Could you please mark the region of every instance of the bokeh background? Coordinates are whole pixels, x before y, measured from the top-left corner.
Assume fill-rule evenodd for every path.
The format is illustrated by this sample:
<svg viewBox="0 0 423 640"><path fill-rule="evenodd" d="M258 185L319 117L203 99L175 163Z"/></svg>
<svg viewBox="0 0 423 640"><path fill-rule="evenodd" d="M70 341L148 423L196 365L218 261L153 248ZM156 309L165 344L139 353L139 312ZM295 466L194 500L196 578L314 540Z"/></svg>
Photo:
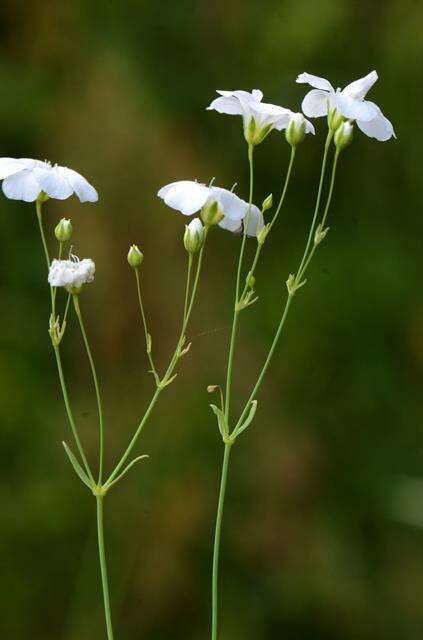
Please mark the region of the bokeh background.
<svg viewBox="0 0 423 640"><path fill-rule="evenodd" d="M97 275L82 301L105 396L108 466L116 461L152 393L132 275L125 258L129 243L138 242L146 255L141 275L155 353L162 369L174 344L180 321L186 257L181 243L185 221L154 196L161 185L180 178L211 179L247 195L248 173L240 120L205 111L217 88L262 88L268 101L298 109L306 88L295 84L296 74L307 69L342 86L376 67L381 78L370 94L396 126L398 140L381 144L360 134L342 157L328 237L291 312L284 338L260 396L256 424L238 441L232 460L222 543L221 601L222 637L228 640L294 640L421 639L423 630L423 405L422 192L421 188L423 7L419 0L322 0L314 2L288 0L164 1L3 1L0 29L0 155L47 158L82 171L101 192L98 205L80 205L76 198L45 205L48 235L62 215L73 219L75 252L96 259ZM88 640L105 637L99 586L93 498L76 479L60 444L70 439L47 331L48 290L33 206L3 199L0 206L1 265L0 463L2 636L15 640ZM218 230L210 238L200 292L190 332L194 347L181 364L179 377L160 400L137 448L151 457L135 469L106 499L106 529L114 620L118 639L199 640L209 636L210 572L212 537L222 450L205 386L223 382L239 238ZM312 211L325 129L321 119L316 137L301 146L287 205L256 274L260 302L242 316L236 360L234 409L239 409L262 362L279 318L288 273L296 267ZM92 461L96 454L96 414L90 375L75 322L71 321L62 347L76 416ZM279 192L289 150L281 135L274 133L257 150L256 201Z"/></svg>

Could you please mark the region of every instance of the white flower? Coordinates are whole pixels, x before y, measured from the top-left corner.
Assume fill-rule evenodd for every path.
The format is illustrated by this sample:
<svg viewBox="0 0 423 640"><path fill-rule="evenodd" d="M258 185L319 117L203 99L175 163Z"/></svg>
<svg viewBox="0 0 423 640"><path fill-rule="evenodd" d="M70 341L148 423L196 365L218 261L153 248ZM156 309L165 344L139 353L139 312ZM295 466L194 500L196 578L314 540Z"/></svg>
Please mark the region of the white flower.
<svg viewBox="0 0 423 640"><path fill-rule="evenodd" d="M93 281L95 272L95 263L90 259L84 259L80 260L72 254L68 260L62 260L54 259L50 267L48 277L48 281L51 286L57 287L61 286L69 290L78 290L85 284Z"/></svg>
<svg viewBox="0 0 423 640"><path fill-rule="evenodd" d="M223 188L201 184L194 181L178 181L164 186L159 190L158 195L168 206L188 216L193 215L205 207L217 202L224 217L218 223L220 227L232 231L238 231L242 229L243 221L248 213L249 205L234 193ZM255 237L264 225L262 214L256 206L252 204L248 223L247 234Z"/></svg>
<svg viewBox="0 0 423 640"><path fill-rule="evenodd" d="M10 199L32 202L36 200L42 191L52 198L63 200L75 193L81 202L94 202L98 200L97 192L84 177L75 171L66 167L55 165L45 161L23 158L19 159L7 158L0 158L0 180L3 180L3 193Z"/></svg>
<svg viewBox="0 0 423 640"><path fill-rule="evenodd" d="M297 146L304 138L306 134L311 133L314 135L315 131L314 127L310 121L306 119L302 113L297 113L291 112L289 122L285 132L286 138L289 144L293 146Z"/></svg>
<svg viewBox="0 0 423 640"><path fill-rule="evenodd" d="M302 109L308 117L319 117L327 115L329 109L337 109L344 117L356 121L358 126L367 136L375 138L380 141L386 141L395 135L392 124L383 114L379 107L374 103L364 99L367 93L378 78L376 70L346 86L342 91L339 87L336 92L330 82L323 78L306 73L300 74L297 78L297 82L310 84L314 88L305 97L302 103Z"/></svg>
<svg viewBox="0 0 423 640"><path fill-rule="evenodd" d="M230 91L217 90L221 97L214 99L207 109L210 110L215 110L222 114L239 115L243 116L244 128L244 133L248 143L259 144L273 128L281 130L288 126L291 110L279 106L262 102L263 94L260 90L255 89L250 93L242 90Z"/></svg>

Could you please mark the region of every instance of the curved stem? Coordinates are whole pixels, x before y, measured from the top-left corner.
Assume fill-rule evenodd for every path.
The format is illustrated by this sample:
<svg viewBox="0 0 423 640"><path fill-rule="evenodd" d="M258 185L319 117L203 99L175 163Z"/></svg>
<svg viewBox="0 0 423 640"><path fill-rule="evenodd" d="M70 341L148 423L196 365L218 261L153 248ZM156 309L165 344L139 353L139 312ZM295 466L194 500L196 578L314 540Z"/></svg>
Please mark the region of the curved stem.
<svg viewBox="0 0 423 640"><path fill-rule="evenodd" d="M98 484L100 485L102 481L104 457L104 425L102 403L97 374L95 365L85 328L79 303L79 299L77 293L73 297L74 307L79 323L91 370L95 389L98 410L99 426L99 461Z"/></svg>
<svg viewBox="0 0 423 640"><path fill-rule="evenodd" d="M145 336L146 346L146 350L148 358L150 363L151 370L157 380L157 374L151 352L151 337L148 330L146 318L142 299L139 272L138 268L134 268L136 280L138 297L138 298Z"/></svg>
<svg viewBox="0 0 423 640"><path fill-rule="evenodd" d="M114 637L113 632L111 616L108 580L106 558L105 554L104 537L103 512L103 496L96 495L97 515L97 523L98 545L101 574L103 594L107 636L108 640L113 640Z"/></svg>
<svg viewBox="0 0 423 640"><path fill-rule="evenodd" d="M230 403L232 375L233 362L237 328L239 313L240 311L238 307L239 299L239 293L243 259L247 235L248 223L253 199L254 179L254 169L253 160L254 146L249 143L248 150L249 169L250 175L249 202L248 211L244 225L243 239L238 261L233 320L228 357L226 381L225 402L225 415L227 420L229 419Z"/></svg>
<svg viewBox="0 0 423 640"><path fill-rule="evenodd" d="M204 252L205 244L208 232L208 228L206 226L204 241L198 259L196 273L189 303L187 311L183 320L181 332L174 352L162 380L157 387L149 404L129 444L103 487L108 488L119 473L135 445L161 393L170 381L180 355L180 350L183 344L185 338L185 334L192 311L198 287ZM187 272L187 280L189 275Z"/></svg>
<svg viewBox="0 0 423 640"><path fill-rule="evenodd" d="M217 640L218 594L218 581L219 559L221 533L223 510L226 490L228 470L231 450L231 444L226 442L225 446L221 477L218 507L216 519L213 555L212 582L212 631L211 636L212 640Z"/></svg>
<svg viewBox="0 0 423 640"><path fill-rule="evenodd" d="M190 287L191 274L193 261L193 255L189 252L188 259L188 270L186 284L185 299L184 303L183 322L185 321L186 316L187 312L189 295Z"/></svg>

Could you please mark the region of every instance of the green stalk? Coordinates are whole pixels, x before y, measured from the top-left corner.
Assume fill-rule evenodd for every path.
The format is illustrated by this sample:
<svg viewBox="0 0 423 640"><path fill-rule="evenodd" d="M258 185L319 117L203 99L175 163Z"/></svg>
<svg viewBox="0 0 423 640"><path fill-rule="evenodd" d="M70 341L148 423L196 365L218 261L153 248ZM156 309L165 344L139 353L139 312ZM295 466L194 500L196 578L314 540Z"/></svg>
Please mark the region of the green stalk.
<svg viewBox="0 0 423 640"><path fill-rule="evenodd" d="M99 461L98 484L101 485L103 473L104 457L104 424L102 404L101 395L94 361L89 343L84 324L80 307L78 294L73 294L73 301L75 310L79 323L90 366L95 389L98 412L99 426Z"/></svg>
<svg viewBox="0 0 423 640"><path fill-rule="evenodd" d="M213 556L212 581L212 640L217 640L218 614L218 576L219 562L220 544L223 512L226 489L231 447L232 443L225 443L224 455L222 467L221 480L215 530Z"/></svg>
<svg viewBox="0 0 423 640"><path fill-rule="evenodd" d="M151 336L149 339L149 333L142 299L140 282L139 269L135 268L134 270L136 279L138 298L145 336L146 346L146 350L152 372L157 380L157 374L151 352Z"/></svg>
<svg viewBox="0 0 423 640"><path fill-rule="evenodd" d="M167 369L152 398L129 444L103 487L107 489L119 473L125 463L136 443L161 393L170 381L179 357L179 353L185 338L185 334L191 315L198 287L204 252L205 244L208 232L207 226L205 230L204 242L200 251L191 296L185 316L183 320L181 332L174 352ZM190 277L190 267L188 262L187 277L187 282Z"/></svg>
<svg viewBox="0 0 423 640"><path fill-rule="evenodd" d="M114 637L113 632L111 616L109 591L106 558L105 554L104 537L103 512L103 496L97 495L96 497L97 513L97 523L98 545L101 574L103 594L107 636L108 640L113 640Z"/></svg>

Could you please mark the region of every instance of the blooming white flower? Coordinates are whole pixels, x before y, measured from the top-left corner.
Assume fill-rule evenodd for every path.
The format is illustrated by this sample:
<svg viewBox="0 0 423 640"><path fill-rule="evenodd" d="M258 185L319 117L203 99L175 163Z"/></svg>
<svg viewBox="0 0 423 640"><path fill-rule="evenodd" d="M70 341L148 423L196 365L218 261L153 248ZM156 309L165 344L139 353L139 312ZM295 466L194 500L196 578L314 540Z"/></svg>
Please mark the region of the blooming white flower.
<svg viewBox="0 0 423 640"><path fill-rule="evenodd" d="M214 99L207 108L209 110L215 110L222 114L237 115L242 115L244 124L244 134L247 142L254 144L260 143L272 129L282 130L288 126L291 112L290 110L279 106L262 102L263 94L260 90L254 89L251 93L241 90L231 91L217 90L221 97Z"/></svg>
<svg viewBox="0 0 423 640"><path fill-rule="evenodd" d="M367 75L349 84L343 90L339 88L335 90L328 80L308 73L302 73L297 78L297 83L306 83L314 87L305 97L302 103L302 110L308 117L316 117L327 116L329 109L337 109L344 117L356 121L358 126L367 136L375 138L380 141L385 141L396 135L395 134L392 124L383 114L379 107L374 103L364 99L368 91L378 79L377 71L373 71Z"/></svg>
<svg viewBox="0 0 423 640"><path fill-rule="evenodd" d="M63 200L75 193L81 202L94 202L98 200L98 193L85 178L75 171L66 167L55 165L45 161L23 158L18 159L10 158L0 158L0 180L3 180L3 193L10 199L34 202L42 192L53 198Z"/></svg>
<svg viewBox="0 0 423 640"><path fill-rule="evenodd" d="M161 188L158 192L158 196L170 207L188 216L192 215L215 202L219 205L223 218L218 223L220 227L234 232L241 230L249 209L249 204L230 191L216 186L209 186L193 181L186 180L171 183ZM262 214L256 206L252 205L248 220L247 234L255 237L264 225Z"/></svg>
<svg viewBox="0 0 423 640"><path fill-rule="evenodd" d="M54 259L51 264L48 276L48 281L51 286L58 287L64 287L72 292L77 291L85 284L93 281L95 272L95 263L90 258L80 260L72 254L68 260L62 260Z"/></svg>

